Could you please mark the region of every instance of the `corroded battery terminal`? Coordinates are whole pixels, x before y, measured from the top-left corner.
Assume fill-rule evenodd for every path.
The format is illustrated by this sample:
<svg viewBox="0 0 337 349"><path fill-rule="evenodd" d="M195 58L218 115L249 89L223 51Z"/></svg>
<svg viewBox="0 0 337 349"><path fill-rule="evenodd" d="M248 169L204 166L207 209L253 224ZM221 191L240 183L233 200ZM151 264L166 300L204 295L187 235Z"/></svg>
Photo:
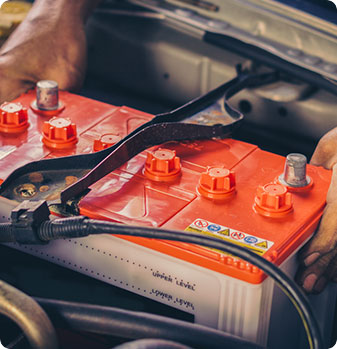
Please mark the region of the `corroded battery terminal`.
<svg viewBox="0 0 337 349"><path fill-rule="evenodd" d="M59 90L57 82L50 80L42 80L36 83L36 100L31 104L31 108L37 113L49 116L57 115L64 109L64 105L59 99Z"/></svg>
<svg viewBox="0 0 337 349"><path fill-rule="evenodd" d="M279 182L289 188L306 188L311 186L312 182L311 178L306 174L307 159L305 155L297 153L292 153L287 155L284 170L282 174L278 178Z"/></svg>

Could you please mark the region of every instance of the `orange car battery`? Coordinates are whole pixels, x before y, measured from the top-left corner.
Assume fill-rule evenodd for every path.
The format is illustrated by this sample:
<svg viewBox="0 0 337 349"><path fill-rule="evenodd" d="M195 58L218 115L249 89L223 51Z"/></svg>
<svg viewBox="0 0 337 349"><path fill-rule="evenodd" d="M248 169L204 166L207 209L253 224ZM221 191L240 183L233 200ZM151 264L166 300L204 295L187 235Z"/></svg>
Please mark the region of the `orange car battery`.
<svg viewBox="0 0 337 349"><path fill-rule="evenodd" d="M330 179L330 172L312 165L307 165L306 184L299 189L284 186L285 158L262 150L254 145L231 139L218 140L212 139L201 141L170 142L141 153L91 186L91 190L79 203L80 214L94 218L129 224L190 231L228 241L250 249L273 263L293 277L297 269L296 252L313 234L322 214ZM81 239L57 240L41 246L10 244L15 248L176 308L193 315L196 323L210 326L272 348L307 348L307 343L300 319L283 293L258 268L229 254L191 244L139 238L99 235ZM97 151L110 146L150 119L151 115L126 107L117 107L65 92L60 92L60 105L52 112L39 110L36 105L35 93L30 91L11 103L2 105L0 129L0 178L4 179L17 167L35 160ZM310 296L324 336L328 340L331 330L333 313L330 308L335 301L334 287L330 286L320 296ZM13 189L11 200L33 199L36 193L52 190L37 173L30 176L27 182ZM64 178L64 187L78 179L75 174ZM46 198L52 201L54 193Z"/></svg>

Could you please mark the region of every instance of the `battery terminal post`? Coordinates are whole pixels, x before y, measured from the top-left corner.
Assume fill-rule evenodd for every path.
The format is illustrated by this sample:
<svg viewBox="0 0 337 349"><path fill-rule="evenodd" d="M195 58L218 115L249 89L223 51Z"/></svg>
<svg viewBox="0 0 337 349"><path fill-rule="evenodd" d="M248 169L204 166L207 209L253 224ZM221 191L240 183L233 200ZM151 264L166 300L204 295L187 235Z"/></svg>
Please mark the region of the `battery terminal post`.
<svg viewBox="0 0 337 349"><path fill-rule="evenodd" d="M39 80L36 85L36 99L31 104L31 108L34 112L43 116L47 116L51 117L59 114L66 108L63 102L59 100L59 91L58 82L51 80Z"/></svg>
<svg viewBox="0 0 337 349"><path fill-rule="evenodd" d="M289 191L294 192L302 192L311 189L313 182L312 178L307 175L307 159L305 155L298 153L291 153L287 155L286 159L283 173L277 178L278 182L286 186Z"/></svg>

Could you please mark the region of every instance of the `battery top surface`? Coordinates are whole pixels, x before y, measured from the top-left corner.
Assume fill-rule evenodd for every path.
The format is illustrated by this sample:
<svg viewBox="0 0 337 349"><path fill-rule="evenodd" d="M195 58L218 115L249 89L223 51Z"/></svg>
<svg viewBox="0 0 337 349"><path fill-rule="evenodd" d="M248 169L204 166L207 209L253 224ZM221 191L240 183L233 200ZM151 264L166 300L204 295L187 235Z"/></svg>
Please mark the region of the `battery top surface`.
<svg viewBox="0 0 337 349"><path fill-rule="evenodd" d="M323 211L331 174L322 168L306 165L311 184L301 189L286 188L277 180L284 170L285 158L262 150L253 145L231 139L219 140L172 142L151 149L138 155L93 185L90 192L80 201L80 213L90 217L124 223L190 231L203 235L211 236L246 247L278 265L294 252L313 234ZM46 158L92 152L108 147L151 118L151 115L125 107L116 107L65 92L60 92L60 98L65 108L50 122L50 117L56 116L35 113L30 107L35 98L35 93L31 91L14 101L27 109L29 126L21 126L26 122L7 114L2 116L10 123L19 123L21 133L1 132L0 137L0 178L4 179L16 168L30 161ZM122 237L127 240L203 267L255 284L260 283L266 277L259 269L243 261L222 252L184 243L161 241L140 238ZM53 127L59 123L63 131L56 134ZM35 183L39 191L48 189ZM57 146L52 145L56 136ZM47 137L47 142L42 140Z"/></svg>

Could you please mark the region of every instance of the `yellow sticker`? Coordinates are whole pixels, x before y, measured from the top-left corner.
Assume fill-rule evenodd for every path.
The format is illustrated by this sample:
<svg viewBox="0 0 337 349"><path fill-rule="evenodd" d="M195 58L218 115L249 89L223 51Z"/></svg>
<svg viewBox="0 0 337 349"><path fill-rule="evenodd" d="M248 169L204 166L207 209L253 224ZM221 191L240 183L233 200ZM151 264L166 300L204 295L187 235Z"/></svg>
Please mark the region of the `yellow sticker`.
<svg viewBox="0 0 337 349"><path fill-rule="evenodd" d="M274 243L270 241L260 238L254 235L249 234L230 228L214 223L208 221L204 219L198 218L184 230L193 232L231 242L231 243L247 248L261 256L265 254L273 245ZM216 251L224 253L224 252L216 250Z"/></svg>
<svg viewBox="0 0 337 349"><path fill-rule="evenodd" d="M219 234L222 234L226 236L230 236L230 232L229 229L226 229L222 231L219 231Z"/></svg>
<svg viewBox="0 0 337 349"><path fill-rule="evenodd" d="M265 249L269 248L268 247L268 242L267 241L263 241L259 243L257 243L254 245Z"/></svg>

